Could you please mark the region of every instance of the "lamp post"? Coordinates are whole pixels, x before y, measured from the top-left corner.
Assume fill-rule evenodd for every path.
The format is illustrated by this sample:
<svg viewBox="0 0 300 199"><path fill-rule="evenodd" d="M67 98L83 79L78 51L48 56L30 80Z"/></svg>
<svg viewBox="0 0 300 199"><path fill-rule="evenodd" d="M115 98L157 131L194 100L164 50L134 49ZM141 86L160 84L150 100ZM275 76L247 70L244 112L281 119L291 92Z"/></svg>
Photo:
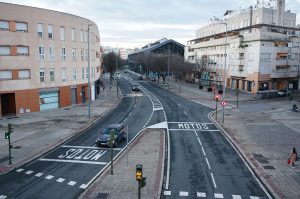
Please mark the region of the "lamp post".
<svg viewBox="0 0 300 199"><path fill-rule="evenodd" d="M117 96L118 98L118 77L119 79L118 72L118 47L117 49L118 43L116 46L116 74L117 74L116 78L116 82Z"/></svg>
<svg viewBox="0 0 300 199"><path fill-rule="evenodd" d="M92 26L92 24L88 24L88 33L87 37L88 43L88 99L89 97L88 102L88 118L90 118L91 112L90 114L91 110L90 110L91 108L91 90L90 75L90 35L89 30L90 32L90 26Z"/></svg>
<svg viewBox="0 0 300 199"><path fill-rule="evenodd" d="M226 100L225 99L226 85L226 69L227 53L227 24L226 22L222 22L220 23L225 25L225 55L224 55L225 57L224 72L223 86L223 90L222 101ZM224 104L222 107L222 123L224 123Z"/></svg>

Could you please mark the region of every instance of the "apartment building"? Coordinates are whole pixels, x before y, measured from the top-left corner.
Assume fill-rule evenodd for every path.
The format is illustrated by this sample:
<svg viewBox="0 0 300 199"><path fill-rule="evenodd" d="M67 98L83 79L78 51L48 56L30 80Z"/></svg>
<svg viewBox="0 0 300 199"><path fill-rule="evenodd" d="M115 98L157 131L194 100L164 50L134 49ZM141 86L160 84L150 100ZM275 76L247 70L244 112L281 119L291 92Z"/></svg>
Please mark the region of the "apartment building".
<svg viewBox="0 0 300 199"><path fill-rule="evenodd" d="M88 91L88 76L90 75L91 90L90 91L91 100L94 100L99 91L100 61L100 38L97 25L92 21L81 17L65 13L50 10L0 2L0 104L0 116L15 114L21 114L40 111L52 108L61 108L69 106L73 104L79 104L87 102L89 98ZM90 48L88 48L88 37L90 41ZM87 69L90 62L90 73Z"/></svg>
<svg viewBox="0 0 300 199"><path fill-rule="evenodd" d="M235 11L231 10L226 11L222 20L215 18L211 20L210 24L196 30L196 39L188 41L185 51L185 59L198 64L200 72L202 70L202 80L211 82L218 85L222 85L226 60L226 87L248 92L255 93L260 90L268 90L288 88L299 89L299 70L300 36L300 27L296 25L296 15L289 10L285 11L285 0L266 0L264 1L257 1L257 4L248 8Z"/></svg>

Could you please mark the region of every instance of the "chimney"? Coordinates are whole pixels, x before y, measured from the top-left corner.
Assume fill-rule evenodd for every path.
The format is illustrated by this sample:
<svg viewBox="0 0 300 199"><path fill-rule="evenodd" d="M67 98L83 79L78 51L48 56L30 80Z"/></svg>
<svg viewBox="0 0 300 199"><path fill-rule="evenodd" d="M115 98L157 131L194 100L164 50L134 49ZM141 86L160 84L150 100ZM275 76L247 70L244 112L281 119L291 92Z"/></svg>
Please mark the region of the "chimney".
<svg viewBox="0 0 300 199"><path fill-rule="evenodd" d="M284 26L284 21L285 5L285 0L277 0L277 4L278 16L278 25L280 26Z"/></svg>

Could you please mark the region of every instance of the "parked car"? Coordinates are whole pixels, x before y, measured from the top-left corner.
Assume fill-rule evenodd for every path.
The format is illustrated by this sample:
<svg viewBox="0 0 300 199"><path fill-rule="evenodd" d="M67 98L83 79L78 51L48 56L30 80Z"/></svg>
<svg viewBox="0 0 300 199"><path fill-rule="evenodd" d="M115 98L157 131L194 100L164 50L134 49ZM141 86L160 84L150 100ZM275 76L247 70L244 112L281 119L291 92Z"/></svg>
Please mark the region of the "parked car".
<svg viewBox="0 0 300 199"><path fill-rule="evenodd" d="M132 91L140 91L140 89L138 85L133 85L132 87Z"/></svg>
<svg viewBox="0 0 300 199"><path fill-rule="evenodd" d="M289 96L290 95L290 91L286 89L282 89L278 91L277 95L281 97Z"/></svg>
<svg viewBox="0 0 300 199"><path fill-rule="evenodd" d="M108 146L109 148L109 144L111 137L111 130L114 130L115 135L114 138L113 143L113 147L117 147L118 145L121 141L126 139L126 134L124 125L120 124L112 124L108 126L107 127L100 130L100 133L96 140L96 145L100 147L101 146Z"/></svg>

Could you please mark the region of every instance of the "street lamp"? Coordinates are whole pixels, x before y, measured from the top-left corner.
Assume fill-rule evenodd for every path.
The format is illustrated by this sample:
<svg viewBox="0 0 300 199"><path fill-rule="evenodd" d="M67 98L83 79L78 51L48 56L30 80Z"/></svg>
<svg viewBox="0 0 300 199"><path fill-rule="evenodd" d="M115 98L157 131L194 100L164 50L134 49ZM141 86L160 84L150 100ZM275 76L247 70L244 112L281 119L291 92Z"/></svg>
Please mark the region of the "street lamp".
<svg viewBox="0 0 300 199"><path fill-rule="evenodd" d="M226 22L222 22L220 23L225 25L225 55L224 55L225 57L224 72L223 89L222 101L225 101L226 84L226 69L227 53L227 24ZM222 123L224 123L224 104L222 107Z"/></svg>
<svg viewBox="0 0 300 199"><path fill-rule="evenodd" d="M116 82L117 96L118 98L118 77L119 79L118 72L118 47L117 49L118 44L116 44L116 75L117 73L116 80L117 78Z"/></svg>
<svg viewBox="0 0 300 199"><path fill-rule="evenodd" d="M88 99L89 97L88 102L88 118L90 118L91 112L90 114L91 110L90 110L91 108L91 90L90 75L90 31L89 33L90 29L90 26L92 26L92 24L88 24L88 33L87 37L88 43Z"/></svg>

